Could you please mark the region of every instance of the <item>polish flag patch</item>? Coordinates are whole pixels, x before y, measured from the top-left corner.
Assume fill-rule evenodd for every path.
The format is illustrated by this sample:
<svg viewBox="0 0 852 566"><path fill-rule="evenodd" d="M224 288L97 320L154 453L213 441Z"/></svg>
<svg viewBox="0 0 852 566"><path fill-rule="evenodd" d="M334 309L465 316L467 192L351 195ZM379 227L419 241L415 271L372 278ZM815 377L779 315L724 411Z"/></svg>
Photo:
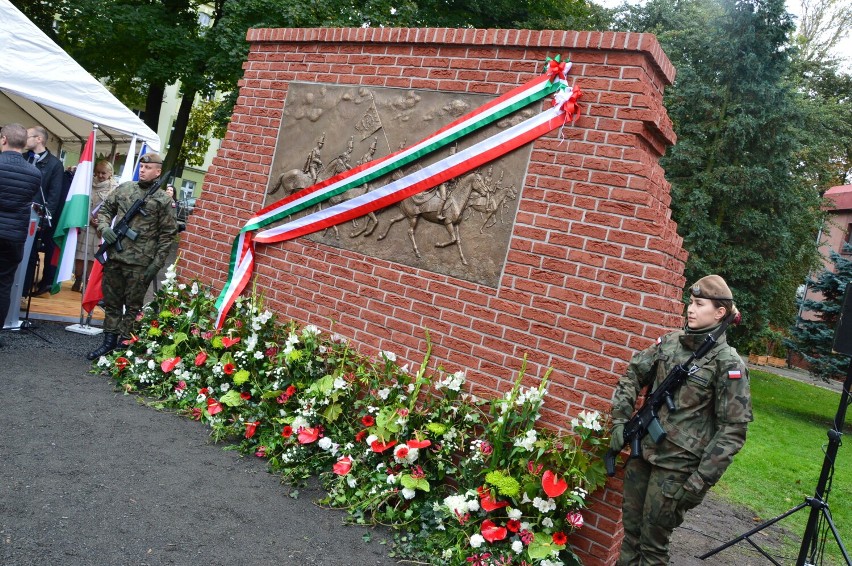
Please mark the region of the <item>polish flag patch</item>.
<svg viewBox="0 0 852 566"><path fill-rule="evenodd" d="M743 373L739 370L731 370L729 371L728 372L728 378L731 379L741 379Z"/></svg>

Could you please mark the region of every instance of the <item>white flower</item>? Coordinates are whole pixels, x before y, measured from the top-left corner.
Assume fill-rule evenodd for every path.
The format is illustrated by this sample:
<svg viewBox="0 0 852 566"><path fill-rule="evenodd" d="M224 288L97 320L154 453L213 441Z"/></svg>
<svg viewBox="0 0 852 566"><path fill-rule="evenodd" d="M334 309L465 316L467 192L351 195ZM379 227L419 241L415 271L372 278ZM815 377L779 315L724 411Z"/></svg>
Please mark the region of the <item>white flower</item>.
<svg viewBox="0 0 852 566"><path fill-rule="evenodd" d="M553 521L549 517L545 517L542 521L542 525L546 528L552 528L553 526Z"/></svg>
<svg viewBox="0 0 852 566"><path fill-rule="evenodd" d="M524 549L522 541L518 540L514 541L513 540L511 547L513 551L517 554L518 554L522 553Z"/></svg>
<svg viewBox="0 0 852 566"><path fill-rule="evenodd" d="M327 437L323 437L318 441L317 445L320 449L328 451L327 450L332 447L333 442L332 442L331 438Z"/></svg>
<svg viewBox="0 0 852 566"><path fill-rule="evenodd" d="M446 377L442 380L435 384L435 388L439 390L444 387L456 392L460 391L461 387L465 381L465 375L463 371L458 371L453 374Z"/></svg>
<svg viewBox="0 0 852 566"><path fill-rule="evenodd" d="M514 442L514 446L521 447L528 451L532 451L537 440L537 433L535 429L531 429L522 437L516 438Z"/></svg>
<svg viewBox="0 0 852 566"><path fill-rule="evenodd" d="M463 515L469 511L469 502L465 496L457 494L445 497L443 503L453 515Z"/></svg>
<svg viewBox="0 0 852 566"><path fill-rule="evenodd" d="M576 418L571 419L571 424L573 428L583 427L583 428L595 431L599 431L603 428L599 421L600 412L594 411L588 411L582 410Z"/></svg>
<svg viewBox="0 0 852 566"><path fill-rule="evenodd" d="M346 380L341 376L338 376L333 382L333 388L337 390L344 389L346 388L347 384Z"/></svg>
<svg viewBox="0 0 852 566"><path fill-rule="evenodd" d="M470 545L474 548L478 548L484 544L485 540L483 536L477 533L470 537Z"/></svg>
<svg viewBox="0 0 852 566"><path fill-rule="evenodd" d="M308 420L301 416L296 416L293 420L291 424L291 428L296 432L303 428L309 428L310 424Z"/></svg>
<svg viewBox="0 0 852 566"><path fill-rule="evenodd" d="M407 464L411 464L418 459L418 448L411 448L404 444L402 445L398 445L394 450L394 458L398 463Z"/></svg>
<svg viewBox="0 0 852 566"><path fill-rule="evenodd" d="M311 324L306 326L303 329L303 336L311 335L315 335L319 334L319 328L314 325Z"/></svg>
<svg viewBox="0 0 852 566"><path fill-rule="evenodd" d="M537 497L533 499L532 505L542 513L546 513L556 509L556 503L554 499L549 498L545 500L541 498Z"/></svg>
<svg viewBox="0 0 852 566"><path fill-rule="evenodd" d="M366 443L369 447L374 441L378 440L378 436L374 434L370 435L366 438Z"/></svg>
<svg viewBox="0 0 852 566"><path fill-rule="evenodd" d="M390 362L396 362L396 354L390 351L382 351L381 354L385 359L386 360Z"/></svg>
<svg viewBox="0 0 852 566"><path fill-rule="evenodd" d="M453 553L453 549L451 548L447 548L449 549L445 549L442 553L442 558L446 559L450 559L451 558Z"/></svg>
<svg viewBox="0 0 852 566"><path fill-rule="evenodd" d="M386 479L386 483L390 485L394 485L396 482L397 478L398 477L393 474L389 474Z"/></svg>
<svg viewBox="0 0 852 566"><path fill-rule="evenodd" d="M379 390L377 394L382 400L386 400L388 397L390 393L390 389L388 388L382 388L384 389Z"/></svg>
<svg viewBox="0 0 852 566"><path fill-rule="evenodd" d="M521 518L522 516L522 511L518 509L512 508L511 507L507 509L507 515L509 519L517 520Z"/></svg>
<svg viewBox="0 0 852 566"><path fill-rule="evenodd" d="M414 498L416 494L416 490L408 488L404 488L401 490L402 496L403 494L404 499L409 500Z"/></svg>
<svg viewBox="0 0 852 566"><path fill-rule="evenodd" d="M347 475L347 484L348 484L350 488L352 488L356 487L357 483L356 478L352 475Z"/></svg>
<svg viewBox="0 0 852 566"><path fill-rule="evenodd" d="M155 369L156 365L154 360L153 359L149 359L147 366L149 367L147 368L152 370Z"/></svg>
<svg viewBox="0 0 852 566"><path fill-rule="evenodd" d="M260 351L256 351L254 354L254 358L259 360L264 358L264 353Z"/></svg>
<svg viewBox="0 0 852 566"><path fill-rule="evenodd" d="M467 506L468 510L474 512L479 510L480 509L480 505L478 499L474 499L467 502Z"/></svg>

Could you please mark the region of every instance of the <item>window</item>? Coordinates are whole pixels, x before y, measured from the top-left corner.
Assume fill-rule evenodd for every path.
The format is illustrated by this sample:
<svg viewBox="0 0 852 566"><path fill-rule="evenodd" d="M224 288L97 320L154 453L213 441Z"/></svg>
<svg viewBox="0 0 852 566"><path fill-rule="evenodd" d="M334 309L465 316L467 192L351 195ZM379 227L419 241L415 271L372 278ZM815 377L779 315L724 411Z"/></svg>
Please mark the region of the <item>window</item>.
<svg viewBox="0 0 852 566"><path fill-rule="evenodd" d="M189 180L183 180L180 190L180 199L187 199L192 197L194 193L196 182Z"/></svg>
<svg viewBox="0 0 852 566"><path fill-rule="evenodd" d="M846 228L845 235L838 251L842 254L849 255L852 251L852 223L848 223Z"/></svg>

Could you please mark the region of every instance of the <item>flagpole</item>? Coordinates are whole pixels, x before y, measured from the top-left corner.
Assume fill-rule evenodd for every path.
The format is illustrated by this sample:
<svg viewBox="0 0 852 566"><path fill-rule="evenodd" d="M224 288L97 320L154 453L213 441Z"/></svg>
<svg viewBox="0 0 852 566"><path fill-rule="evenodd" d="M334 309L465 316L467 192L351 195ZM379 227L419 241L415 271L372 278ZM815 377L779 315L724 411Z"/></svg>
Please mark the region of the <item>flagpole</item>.
<svg viewBox="0 0 852 566"><path fill-rule="evenodd" d="M80 311L79 323L66 327L66 331L89 335L97 335L104 331L100 328L90 327L91 315L84 319L86 314L82 304L86 293L88 270L88 259L90 247L89 243L90 239L91 217L91 188L93 185L94 171L96 160L97 133L99 129L98 124L93 123L92 149L91 147L92 162L88 172L88 179L86 179L89 189L89 200L85 233L83 255L83 266L81 288Z"/></svg>

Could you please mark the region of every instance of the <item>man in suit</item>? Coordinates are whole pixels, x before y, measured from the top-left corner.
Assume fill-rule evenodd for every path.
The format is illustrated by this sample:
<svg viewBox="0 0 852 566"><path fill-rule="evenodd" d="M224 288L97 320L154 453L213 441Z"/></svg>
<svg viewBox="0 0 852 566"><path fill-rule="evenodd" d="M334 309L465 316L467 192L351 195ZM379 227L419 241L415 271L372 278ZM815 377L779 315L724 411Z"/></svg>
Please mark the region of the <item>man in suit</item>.
<svg viewBox="0 0 852 566"><path fill-rule="evenodd" d="M43 275L38 283L38 287L32 292L33 296L49 293L57 266L52 263L55 247L53 240L54 228L59 219L64 202L62 198L64 175L64 167L61 161L45 147L50 135L43 126L34 126L27 129L26 156L27 160L38 168L42 175L41 190L36 197L35 202L43 204L50 215L51 219L49 225L46 219L42 222L40 237L42 245L40 250L34 246L29 259L29 265L23 292L28 293L33 287L38 251L44 251L44 264Z"/></svg>

